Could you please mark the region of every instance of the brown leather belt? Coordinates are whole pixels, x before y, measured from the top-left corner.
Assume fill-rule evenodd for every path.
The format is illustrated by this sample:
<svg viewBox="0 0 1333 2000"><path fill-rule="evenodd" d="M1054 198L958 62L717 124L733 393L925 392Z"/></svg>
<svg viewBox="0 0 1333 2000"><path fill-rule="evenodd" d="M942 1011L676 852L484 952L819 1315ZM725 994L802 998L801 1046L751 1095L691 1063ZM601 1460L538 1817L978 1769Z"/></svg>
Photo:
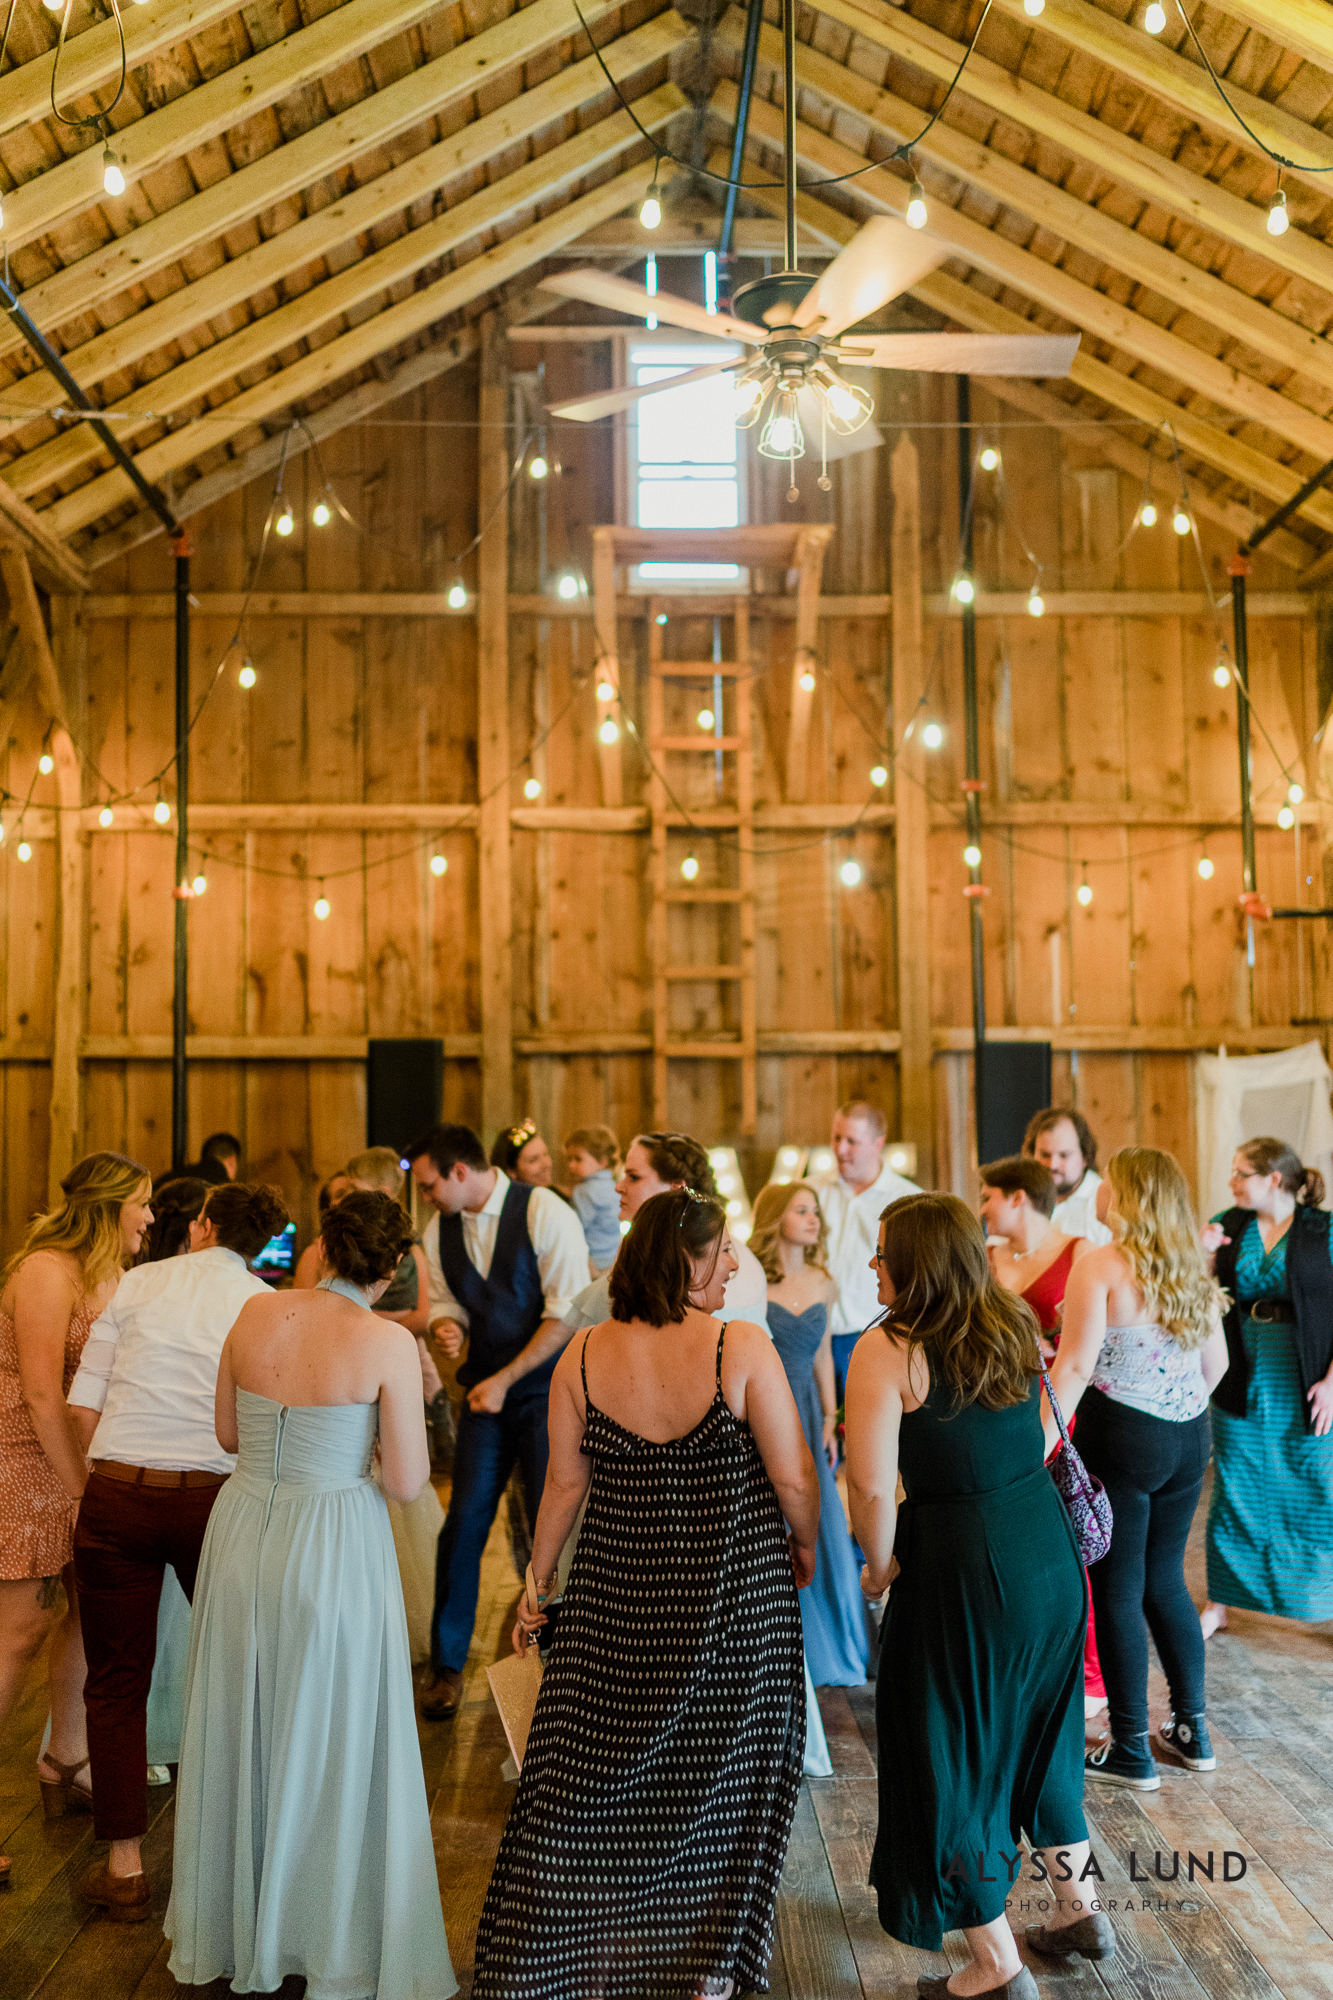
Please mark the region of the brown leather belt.
<svg viewBox="0 0 1333 2000"><path fill-rule="evenodd" d="M141 1467L115 1461L95 1460L91 1466L91 1473L116 1481L143 1487L176 1489L221 1486L229 1476L201 1469L173 1470Z"/></svg>

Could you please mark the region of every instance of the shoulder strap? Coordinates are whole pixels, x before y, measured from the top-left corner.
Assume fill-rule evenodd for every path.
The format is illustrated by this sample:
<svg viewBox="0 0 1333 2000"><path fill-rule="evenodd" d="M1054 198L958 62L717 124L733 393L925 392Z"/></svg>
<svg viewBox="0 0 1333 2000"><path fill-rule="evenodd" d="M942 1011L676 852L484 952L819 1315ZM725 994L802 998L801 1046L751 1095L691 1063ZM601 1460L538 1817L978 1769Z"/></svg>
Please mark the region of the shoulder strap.
<svg viewBox="0 0 1333 2000"><path fill-rule="evenodd" d="M726 1334L726 1326L724 1322L721 1329L716 1350L716 1385L718 1394L722 1394L722 1377L721 1373L723 1346Z"/></svg>
<svg viewBox="0 0 1333 2000"><path fill-rule="evenodd" d="M582 1384L585 1401L585 1410L590 1407L590 1402L586 1374L586 1349L592 1328L588 1327L582 1344L580 1360Z"/></svg>

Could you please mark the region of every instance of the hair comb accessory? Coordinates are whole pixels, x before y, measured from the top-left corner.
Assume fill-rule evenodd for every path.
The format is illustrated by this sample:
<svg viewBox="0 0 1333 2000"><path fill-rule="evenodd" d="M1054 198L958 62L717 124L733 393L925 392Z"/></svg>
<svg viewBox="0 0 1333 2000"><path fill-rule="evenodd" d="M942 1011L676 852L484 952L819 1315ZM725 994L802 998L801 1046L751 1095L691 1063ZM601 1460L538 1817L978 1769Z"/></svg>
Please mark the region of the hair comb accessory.
<svg viewBox="0 0 1333 2000"><path fill-rule="evenodd" d="M685 1216L689 1213L690 1205L706 1203L708 1198L689 1185L683 1185L674 1192L685 1198L685 1204L681 1209L677 1225L683 1227Z"/></svg>
<svg viewBox="0 0 1333 2000"><path fill-rule="evenodd" d="M508 1131L506 1136L511 1144L520 1147L528 1140L535 1136L537 1129L534 1122L529 1118L518 1125L511 1127Z"/></svg>

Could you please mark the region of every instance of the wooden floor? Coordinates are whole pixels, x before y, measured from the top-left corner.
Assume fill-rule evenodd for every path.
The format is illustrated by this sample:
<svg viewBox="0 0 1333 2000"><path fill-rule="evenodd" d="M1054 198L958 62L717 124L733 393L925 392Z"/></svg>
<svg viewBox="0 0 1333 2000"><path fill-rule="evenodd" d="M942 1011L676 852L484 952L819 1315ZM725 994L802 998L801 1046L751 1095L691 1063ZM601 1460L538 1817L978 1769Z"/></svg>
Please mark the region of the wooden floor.
<svg viewBox="0 0 1333 2000"><path fill-rule="evenodd" d="M1083 2000L1258 2000L1326 2000L1333 1992L1333 1627L1307 1628L1242 1615L1209 1646L1209 1703L1219 1767L1203 1778L1164 1770L1160 1792L1141 1796L1089 1787L1089 1817L1119 1940L1117 1960L1076 1974ZM87 1817L45 1824L32 1772L47 1701L37 1676L0 1743L0 1847L14 1855L13 1885L0 1891L0 2000L156 2000L176 1992L160 1927L169 1888L173 1791L155 1790L144 1860L154 1888L154 1922L120 1927L86 1912L74 1885L95 1851ZM875 1823L874 1742L871 1690L821 1697L836 1775L803 1786L778 1909L780 1947L771 1972L773 2000L859 2000L914 1993L919 1972L942 1972L966 1956L957 1936L941 1958L898 1945L880 1931L865 1882ZM488 1548L467 1701L455 1723L421 1727L447 1933L464 1995L468 1995L477 1922L512 1789L500 1775L506 1747L482 1669L504 1646L518 1589L500 1532ZM1214 1857L1216 1880L1154 1880L1154 1855L1169 1876L1174 1852ZM1074 1980L1035 1967L1051 2000L1075 1992ZM1017 1930L1041 1913L1016 1906L1041 1891L1024 1883L1010 1913ZM1246 1859L1243 1879L1221 1881L1224 1851ZM1199 1524L1191 1549L1191 1582L1202 1595ZM1165 1687L1155 1673L1151 1694L1154 1723L1165 1709ZM289 1979L283 1994L299 1995L303 1983Z"/></svg>

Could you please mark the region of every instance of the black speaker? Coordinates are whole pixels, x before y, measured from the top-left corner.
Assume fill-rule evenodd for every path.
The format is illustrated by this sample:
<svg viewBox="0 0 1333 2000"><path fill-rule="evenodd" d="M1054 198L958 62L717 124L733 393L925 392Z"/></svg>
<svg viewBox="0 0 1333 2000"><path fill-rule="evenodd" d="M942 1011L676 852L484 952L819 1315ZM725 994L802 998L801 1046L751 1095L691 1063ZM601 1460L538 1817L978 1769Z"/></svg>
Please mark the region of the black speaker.
<svg viewBox="0 0 1333 2000"><path fill-rule="evenodd" d="M403 1148L428 1127L440 1121L443 1101L444 1057L441 1039L370 1039L367 1054L367 1145L392 1147L401 1154Z"/></svg>
<svg viewBox="0 0 1333 2000"><path fill-rule="evenodd" d="M1051 1104L1051 1047L1048 1043L988 1041L979 1049L976 1080L979 1165L1019 1154L1030 1117Z"/></svg>

